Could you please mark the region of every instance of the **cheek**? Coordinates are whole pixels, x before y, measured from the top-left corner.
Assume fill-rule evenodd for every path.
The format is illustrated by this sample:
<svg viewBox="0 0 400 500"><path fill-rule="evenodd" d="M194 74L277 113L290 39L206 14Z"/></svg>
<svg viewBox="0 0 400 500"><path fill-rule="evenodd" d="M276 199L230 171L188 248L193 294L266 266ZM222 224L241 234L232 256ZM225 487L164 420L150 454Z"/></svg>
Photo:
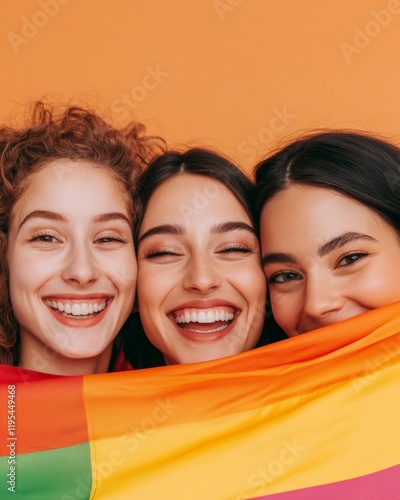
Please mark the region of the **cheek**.
<svg viewBox="0 0 400 500"><path fill-rule="evenodd" d="M383 261L380 270L376 268L367 274L365 274L358 279L354 280L348 285L352 287L352 299L371 309L381 307L400 300L400 266L391 266Z"/></svg>
<svg viewBox="0 0 400 500"><path fill-rule="evenodd" d="M49 267L48 262L34 262L30 263L23 259L19 259L17 254L9 261L9 285L11 298L13 302L18 301L19 297L25 295L30 292L33 293L45 282L49 273Z"/></svg>
<svg viewBox="0 0 400 500"><path fill-rule="evenodd" d="M147 262L139 262L138 267L137 292L139 303L142 303L146 308L150 308L153 306L158 308L159 306L160 299L163 295L166 283L171 283L170 275L163 270L158 270L156 266L149 265Z"/></svg>
<svg viewBox="0 0 400 500"><path fill-rule="evenodd" d="M286 331L289 336L289 332L295 330L298 318L302 311L302 303L292 295L279 293L269 290L269 296L271 303L272 313L275 320L282 329Z"/></svg>
<svg viewBox="0 0 400 500"><path fill-rule="evenodd" d="M246 302L258 304L262 302L265 306L266 296L266 279L259 262L257 261L248 265L231 269L228 275L230 279L246 301Z"/></svg>
<svg viewBox="0 0 400 500"><path fill-rule="evenodd" d="M18 322L21 323L28 321L28 325L32 321L35 314L35 309L38 305L37 300L37 293L41 283L43 283L43 277L37 268L31 267L14 266L15 260L9 270L9 290L11 303L14 315Z"/></svg>
<svg viewBox="0 0 400 500"><path fill-rule="evenodd" d="M164 338L167 331L165 324L166 319L161 310L162 304L164 299L165 293L160 285L159 280L147 279L146 273L142 272L139 272L138 277L137 295L138 303L138 307L142 325L147 337L156 347L162 351L165 351Z"/></svg>
<svg viewBox="0 0 400 500"><path fill-rule="evenodd" d="M111 260L107 259L107 261L103 262L104 270L109 276L111 280L115 283L117 287L128 291L132 290L136 290L137 279L138 275L137 262L134 252L130 251L124 255L117 259L115 258Z"/></svg>
<svg viewBox="0 0 400 500"><path fill-rule="evenodd" d="M244 269L239 273L235 272L234 274L236 281L234 285L248 305L248 314L247 318L248 322L247 342L257 341L265 320L267 287L265 276L258 261L255 264Z"/></svg>

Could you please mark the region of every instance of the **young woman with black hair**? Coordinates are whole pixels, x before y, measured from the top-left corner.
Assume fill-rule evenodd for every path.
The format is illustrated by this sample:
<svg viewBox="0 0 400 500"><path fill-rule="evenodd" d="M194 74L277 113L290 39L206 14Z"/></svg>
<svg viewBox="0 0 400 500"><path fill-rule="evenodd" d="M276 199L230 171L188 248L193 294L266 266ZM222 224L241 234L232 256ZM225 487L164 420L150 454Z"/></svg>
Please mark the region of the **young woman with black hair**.
<svg viewBox="0 0 400 500"><path fill-rule="evenodd" d="M274 318L288 336L298 335L400 300L400 148L388 142L360 132L331 131L305 136L293 142L256 166L257 207L259 215L263 266L267 280Z"/></svg>
<svg viewBox="0 0 400 500"><path fill-rule="evenodd" d="M130 339L136 343L129 351L145 360L152 356L152 361L146 365L191 363L228 356L254 348L260 340L264 322L266 293L265 278L261 269L257 222L254 213L254 187L244 173L229 160L216 153L204 149L194 148L185 152L169 151L153 161L140 178L138 194L143 206L136 225L136 240L138 263L138 276L137 293L140 317L145 333L156 350L137 345L140 337ZM141 359L131 361L137 367Z"/></svg>

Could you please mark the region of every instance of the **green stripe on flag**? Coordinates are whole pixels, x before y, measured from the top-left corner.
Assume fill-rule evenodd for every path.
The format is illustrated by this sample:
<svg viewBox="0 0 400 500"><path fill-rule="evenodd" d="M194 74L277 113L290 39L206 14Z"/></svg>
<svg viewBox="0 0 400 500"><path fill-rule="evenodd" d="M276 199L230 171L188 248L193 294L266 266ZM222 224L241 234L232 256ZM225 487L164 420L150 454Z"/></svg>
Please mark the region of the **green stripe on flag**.
<svg viewBox="0 0 400 500"><path fill-rule="evenodd" d="M17 455L13 464L14 457L0 457L0 498L43 500L89 500L92 484L90 446L89 442L64 448Z"/></svg>

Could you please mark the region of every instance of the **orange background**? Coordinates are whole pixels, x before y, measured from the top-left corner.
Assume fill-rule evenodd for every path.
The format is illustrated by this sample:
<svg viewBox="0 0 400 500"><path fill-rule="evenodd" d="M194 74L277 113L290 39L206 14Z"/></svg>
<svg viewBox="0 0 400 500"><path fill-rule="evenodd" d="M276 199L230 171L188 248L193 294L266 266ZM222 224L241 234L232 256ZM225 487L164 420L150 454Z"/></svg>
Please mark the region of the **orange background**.
<svg viewBox="0 0 400 500"><path fill-rule="evenodd" d="M207 0L3 0L0 24L0 50L2 71L0 81L0 118L2 122L10 120L10 114L20 114L28 101L48 95L59 101L87 103L98 108L118 125L132 118L144 122L150 132L164 136L170 145L186 143L208 145L226 153L248 169L284 137L305 129L327 127L347 127L378 132L396 140L400 129L400 73L399 68L400 26L400 0L394 0Z"/></svg>

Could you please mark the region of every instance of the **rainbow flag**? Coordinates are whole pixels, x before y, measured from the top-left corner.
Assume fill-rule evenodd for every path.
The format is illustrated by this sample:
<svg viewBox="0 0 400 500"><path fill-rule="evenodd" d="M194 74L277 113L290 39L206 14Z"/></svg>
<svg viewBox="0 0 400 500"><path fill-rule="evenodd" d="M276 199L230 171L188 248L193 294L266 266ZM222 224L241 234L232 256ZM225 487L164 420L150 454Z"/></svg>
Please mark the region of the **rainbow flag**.
<svg viewBox="0 0 400 500"><path fill-rule="evenodd" d="M117 373L75 377L60 377L35 373L12 367L0 367L0 498L49 500L118 499L167 499L213 500L263 498L272 500L327 499L400 499L400 304L395 304L326 328L232 357L210 362Z"/></svg>

